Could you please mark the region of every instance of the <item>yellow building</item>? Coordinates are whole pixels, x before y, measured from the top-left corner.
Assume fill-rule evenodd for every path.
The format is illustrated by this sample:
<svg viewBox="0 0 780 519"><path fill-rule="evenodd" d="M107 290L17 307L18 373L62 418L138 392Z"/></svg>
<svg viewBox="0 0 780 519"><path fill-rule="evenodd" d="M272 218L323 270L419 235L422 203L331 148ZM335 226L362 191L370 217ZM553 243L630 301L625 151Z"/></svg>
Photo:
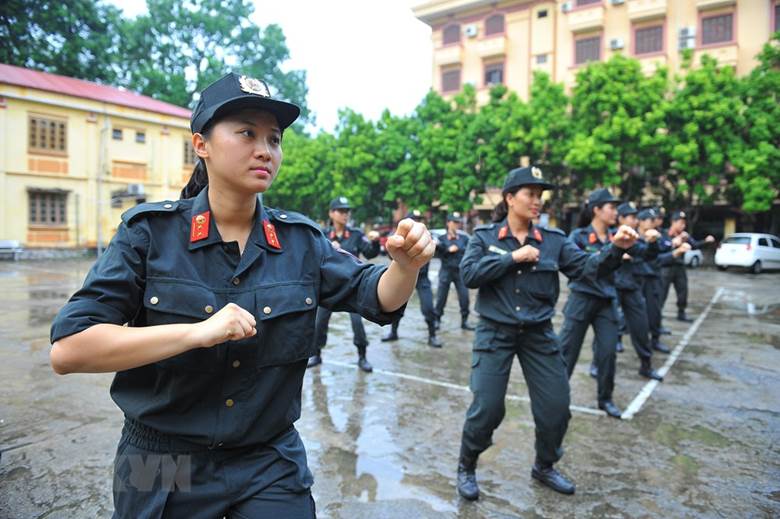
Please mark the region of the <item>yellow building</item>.
<svg viewBox="0 0 780 519"><path fill-rule="evenodd" d="M609 59L616 52L639 59L644 70L651 71L660 64L679 71L682 58L681 49L693 49L695 64L705 52L715 57L724 65L733 66L740 75L748 73L756 64L755 56L778 27L780 0L435 0L429 0L414 8L415 15L432 28L433 54L433 89L445 95L455 93L467 82L477 88L479 101L486 101L491 84L503 83L527 99L534 70L546 71L555 82L563 82L569 90L574 84L578 68L589 61Z"/></svg>
<svg viewBox="0 0 780 519"><path fill-rule="evenodd" d="M76 79L0 64L0 191L3 195L0 210L0 240L17 240L25 247L84 248L106 245L114 233L123 211L140 201L176 198L193 169L194 155L190 142L189 110L131 92Z"/></svg>

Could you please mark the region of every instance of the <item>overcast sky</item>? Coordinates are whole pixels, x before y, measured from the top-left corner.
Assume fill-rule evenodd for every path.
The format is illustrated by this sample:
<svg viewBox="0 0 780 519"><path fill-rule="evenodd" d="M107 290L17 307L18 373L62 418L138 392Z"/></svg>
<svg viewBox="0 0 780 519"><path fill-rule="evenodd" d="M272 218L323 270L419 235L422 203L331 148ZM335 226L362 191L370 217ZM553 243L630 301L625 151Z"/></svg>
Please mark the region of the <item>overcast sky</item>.
<svg viewBox="0 0 780 519"><path fill-rule="evenodd" d="M349 107L374 120L386 107L395 114L407 114L421 101L431 84L431 44L429 27L416 19L410 8L421 0L256 0L254 20L260 27L273 23L279 24L286 36L291 57L286 67L307 71L308 102L316 117L317 127L331 131L336 124L338 108ZM130 16L146 11L145 0L110 0Z"/></svg>

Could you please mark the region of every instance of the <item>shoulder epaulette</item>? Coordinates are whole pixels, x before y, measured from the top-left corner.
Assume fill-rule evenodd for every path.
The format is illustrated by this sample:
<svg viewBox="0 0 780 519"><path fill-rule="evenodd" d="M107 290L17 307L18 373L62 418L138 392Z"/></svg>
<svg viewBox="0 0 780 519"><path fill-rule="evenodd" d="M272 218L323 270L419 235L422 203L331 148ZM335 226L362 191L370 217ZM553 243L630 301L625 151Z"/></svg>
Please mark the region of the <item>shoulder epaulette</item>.
<svg viewBox="0 0 780 519"><path fill-rule="evenodd" d="M277 222L292 224L301 224L309 226L319 231L324 230L321 226L309 218L300 213L265 207L264 209L269 218Z"/></svg>
<svg viewBox="0 0 780 519"><path fill-rule="evenodd" d="M561 235L565 237L566 236L565 232L560 229L554 227L540 226L541 229L548 232Z"/></svg>
<svg viewBox="0 0 780 519"><path fill-rule="evenodd" d="M160 201L162 202L142 203L124 212L121 217L124 223L128 224L134 219L141 215L153 213L173 213L177 211L181 205L181 201Z"/></svg>
<svg viewBox="0 0 780 519"><path fill-rule="evenodd" d="M496 223L488 223L490 224L485 224L475 227L474 231L489 230L493 229L496 227Z"/></svg>

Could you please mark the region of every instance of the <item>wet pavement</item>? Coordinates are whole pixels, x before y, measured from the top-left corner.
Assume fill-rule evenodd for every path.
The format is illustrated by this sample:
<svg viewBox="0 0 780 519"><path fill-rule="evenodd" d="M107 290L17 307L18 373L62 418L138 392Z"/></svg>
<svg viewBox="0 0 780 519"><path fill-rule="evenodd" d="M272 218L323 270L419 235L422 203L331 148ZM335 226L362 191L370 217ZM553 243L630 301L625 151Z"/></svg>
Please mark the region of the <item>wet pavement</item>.
<svg viewBox="0 0 780 519"><path fill-rule="evenodd" d="M319 518L695 517L780 517L780 273L757 275L701 269L690 271L690 313L694 318L709 310L698 326L674 321L674 293L665 308L665 323L674 333L665 339L672 348L691 330L688 340L666 378L631 420L612 420L595 412L595 383L587 374L591 353L586 345L572 380L573 415L565 442L566 454L558 467L577 482L577 495L564 497L532 482L533 426L520 366L514 365L505 420L494 436L495 445L482 455L477 473L484 496L475 504L457 498L454 483L461 428L471 396L467 390L473 333L460 330L456 297L452 290L440 334L446 346L441 351L427 348L425 327L415 296L400 326L401 341L381 344L382 328L367 322L373 375L357 371L348 316L334 313L323 365L308 372L304 383L302 419L296 424L307 447ZM0 293L4 294L0 319L0 449L0 518L102 518L111 516L111 465L122 422L121 414L108 396L111 374L56 376L48 365L49 323L66 298L80 285L91 263L87 260L0 262ZM619 355L615 400L626 409L646 384L636 373L638 361L627 339L625 352ZM554 321L556 331L562 326L560 312ZM563 282L560 310L567 296ZM662 354L655 363L659 366L667 359Z"/></svg>

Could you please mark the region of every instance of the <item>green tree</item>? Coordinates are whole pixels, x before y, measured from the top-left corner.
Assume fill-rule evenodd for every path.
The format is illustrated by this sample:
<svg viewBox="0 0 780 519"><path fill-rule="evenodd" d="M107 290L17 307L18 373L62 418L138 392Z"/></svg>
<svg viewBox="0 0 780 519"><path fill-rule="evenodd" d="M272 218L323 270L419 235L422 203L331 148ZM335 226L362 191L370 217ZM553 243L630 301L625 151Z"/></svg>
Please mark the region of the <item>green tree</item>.
<svg viewBox="0 0 780 519"><path fill-rule="evenodd" d="M735 200L733 153L742 148L741 137L745 123L745 105L740 96L740 85L731 67L720 67L714 58L704 55L701 60L701 66L694 69L689 68L686 75L677 85L666 115L668 132L666 144L671 161L668 176L664 179L667 187L667 198L671 206L691 208L694 213L693 222L697 219L696 207L720 199Z"/></svg>
<svg viewBox="0 0 780 519"><path fill-rule="evenodd" d="M573 169L571 183L587 191L598 185L619 186L623 197L637 199L650 179L646 176L648 160L653 160L649 151L658 145L658 129L663 123L663 119L653 115L654 108L663 104L668 87L667 71L662 68L650 76L645 76L637 60L617 55L606 62L591 63L577 74L577 83L572 96L572 121L574 132L571 148L564 159Z"/></svg>
<svg viewBox="0 0 780 519"><path fill-rule="evenodd" d="M5 0L0 11L0 63L15 65L82 79L112 84L117 78L118 67L114 64L120 39L117 29L121 14L117 8L95 0L68 0L61 2L46 0Z"/></svg>
<svg viewBox="0 0 780 519"><path fill-rule="evenodd" d="M308 118L306 99L307 90L304 71L283 71L280 65L290 57L284 35L280 27L273 24L261 28L250 21L254 10L253 3L247 0L147 0L148 13L122 22L121 73L122 84L135 91L181 106L193 106L195 93L231 70L264 79L282 96L301 106L303 122Z"/></svg>
<svg viewBox="0 0 780 519"><path fill-rule="evenodd" d="M745 121L742 140L732 154L734 164L737 169L735 184L739 191L739 196L743 210L750 212L768 211L777 197L780 183L780 102L778 98L780 91L780 32L777 32L758 56L759 64L741 83L742 100L745 107Z"/></svg>

